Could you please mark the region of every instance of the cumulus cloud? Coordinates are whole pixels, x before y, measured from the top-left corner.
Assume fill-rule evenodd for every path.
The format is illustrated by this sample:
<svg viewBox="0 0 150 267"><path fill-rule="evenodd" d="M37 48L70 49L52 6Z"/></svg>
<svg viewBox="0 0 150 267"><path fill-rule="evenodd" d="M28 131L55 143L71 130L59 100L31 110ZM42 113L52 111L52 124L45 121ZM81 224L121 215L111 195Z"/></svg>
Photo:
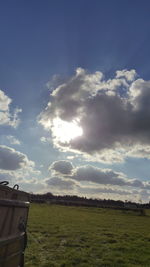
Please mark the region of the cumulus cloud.
<svg viewBox="0 0 150 267"><path fill-rule="evenodd" d="M12 100L7 96L5 94L1 89L0 91L0 110L3 111L7 111L9 108L9 106Z"/></svg>
<svg viewBox="0 0 150 267"><path fill-rule="evenodd" d="M77 68L76 74L61 84L57 85L51 93L49 102L47 103L47 107L41 113L38 118L39 122L44 126L44 128L52 132L53 141L55 146L61 150L66 151L70 151L81 154L91 160L96 158L98 161L109 162L123 161L125 157L135 157L141 155L147 157L150 144L150 126L149 122L150 112L150 81L145 81L138 77L135 70L117 70L113 79L105 79L103 73L98 71L91 74L84 70L85 69ZM75 123L82 128L83 134L66 139L61 136L57 137L58 133L62 131L61 126L56 130L55 123L57 118L63 122ZM139 149L134 149L143 146L144 148L139 154ZM68 132L71 131L68 123Z"/></svg>
<svg viewBox="0 0 150 267"><path fill-rule="evenodd" d="M6 146L0 145L0 169L5 170L15 170L20 169L26 167L34 167L34 165L33 161L30 161L26 155L10 147Z"/></svg>
<svg viewBox="0 0 150 267"><path fill-rule="evenodd" d="M114 170L108 169L104 169L96 167L89 165L85 165L77 167L74 167L71 162L63 160L61 161L56 161L51 164L50 169L51 170L53 170L53 174L57 175L68 181L69 177L70 178L72 182L73 180L77 182L88 182L93 184L102 185L107 185L123 187L130 187L150 190L150 182L144 182L137 179L130 179L127 177L122 173L113 171Z"/></svg>
<svg viewBox="0 0 150 267"><path fill-rule="evenodd" d="M30 191L31 190L36 192L36 188L40 189L40 183L41 185L41 190L45 185L45 183L40 181L41 172L37 169L34 162L28 159L27 155L24 154L10 147L6 146L1 146L0 144L0 181L8 181L10 184L10 186L15 186L13 185L17 183L22 190L26 190Z"/></svg>
<svg viewBox="0 0 150 267"><path fill-rule="evenodd" d="M149 181L145 182L141 181L142 180L131 178L133 179L126 177L123 173L112 171L114 170L108 169L103 169L99 168L89 165L84 165L86 166L81 166L74 169L73 176L72 174L71 179L74 179L78 181L86 181L99 184L108 185L114 185L122 187L122 186L127 187L143 188L150 190L150 183Z"/></svg>
<svg viewBox="0 0 150 267"><path fill-rule="evenodd" d="M56 161L52 163L49 169L51 170L51 176L45 180L45 184L50 187L51 192L55 194L76 194L80 196L93 197L98 198L115 199L137 201L141 199L145 202L149 201L150 197L150 182L146 181L141 181L137 179L132 179L127 177L122 173L116 172L110 169L103 169L99 168L89 165L85 165L77 167L74 167L71 162L63 160L65 161Z"/></svg>
<svg viewBox="0 0 150 267"><path fill-rule="evenodd" d="M116 71L116 78L124 78L128 81L130 82L134 81L137 75L136 71L133 69L129 71L127 70Z"/></svg>
<svg viewBox="0 0 150 267"><path fill-rule="evenodd" d="M52 163L49 169L62 174L67 174L65 175L70 174L71 174L72 169L73 171L73 166L71 162L69 161L63 160L59 160L61 161L56 161Z"/></svg>
<svg viewBox="0 0 150 267"><path fill-rule="evenodd" d="M1 89L0 91L0 125L7 125L11 126L15 128L17 127L20 121L19 117L18 119L18 114L23 110L16 108L12 114L10 111L10 105L12 101L12 99L7 96Z"/></svg>

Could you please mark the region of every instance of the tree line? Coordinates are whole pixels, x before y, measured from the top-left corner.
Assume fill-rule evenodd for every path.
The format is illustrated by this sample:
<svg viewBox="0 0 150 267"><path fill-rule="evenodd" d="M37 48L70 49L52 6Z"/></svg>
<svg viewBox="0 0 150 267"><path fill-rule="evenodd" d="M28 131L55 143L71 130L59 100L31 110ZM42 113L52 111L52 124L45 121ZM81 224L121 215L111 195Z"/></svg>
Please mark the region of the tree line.
<svg viewBox="0 0 150 267"><path fill-rule="evenodd" d="M143 203L138 203L125 200L125 201L120 200L104 199L91 198L76 196L78 195L62 195L64 196L58 195L53 195L52 193L48 192L49 193L41 194L36 194L30 193L30 202L39 203L43 203L56 204L81 206L94 207L113 208L120 209L118 208L124 209L122 208L129 209L149 209L150 207L150 202L142 204Z"/></svg>

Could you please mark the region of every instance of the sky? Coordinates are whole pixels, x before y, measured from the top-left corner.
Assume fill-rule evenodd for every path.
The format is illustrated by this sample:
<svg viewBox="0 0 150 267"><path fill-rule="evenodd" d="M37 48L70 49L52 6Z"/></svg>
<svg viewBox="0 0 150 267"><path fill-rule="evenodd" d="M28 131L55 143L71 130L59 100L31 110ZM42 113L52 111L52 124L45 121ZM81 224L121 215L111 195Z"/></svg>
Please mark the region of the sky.
<svg viewBox="0 0 150 267"><path fill-rule="evenodd" d="M11 186L17 183L21 189L28 192L41 193L49 192L62 195L66 194L105 199L110 199L146 202L150 201L150 81L149 58L150 36L150 4L148 0L139 1L101 0L47 0L43 1L39 0L5 0L0 3L0 119L0 181L7 180Z"/></svg>

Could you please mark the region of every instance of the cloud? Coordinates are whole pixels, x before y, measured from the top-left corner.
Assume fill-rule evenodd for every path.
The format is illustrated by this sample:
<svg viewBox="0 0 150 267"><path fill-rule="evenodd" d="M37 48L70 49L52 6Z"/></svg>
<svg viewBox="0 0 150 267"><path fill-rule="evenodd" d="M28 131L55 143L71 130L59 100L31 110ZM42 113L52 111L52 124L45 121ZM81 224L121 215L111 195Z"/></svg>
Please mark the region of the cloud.
<svg viewBox="0 0 150 267"><path fill-rule="evenodd" d="M150 182L143 182L137 179L132 179L125 176L125 174L118 172L116 172L110 169L104 169L96 167L89 165L83 165L78 167L74 167L71 162L63 160L59 161L56 161L51 164L50 169L51 170L53 170L53 175L58 175L58 176L68 180L69 178L77 182L87 182L99 185L107 185L116 186L123 187L121 186L128 187L146 189L150 190Z"/></svg>
<svg viewBox="0 0 150 267"><path fill-rule="evenodd" d="M73 174L71 177L70 175L71 179L74 179L78 181L85 181L99 184L108 185L114 185L122 187L122 186L127 187L132 187L144 189L144 188L150 190L150 182L145 182L138 179L130 178L126 177L125 174L118 172L116 172L110 169L103 169L99 168L89 165L83 165L85 166L76 167L73 172Z"/></svg>
<svg viewBox="0 0 150 267"><path fill-rule="evenodd" d="M96 187L92 186L82 186L78 189L80 193L85 194L95 195L96 194L101 194L120 195L124 196L133 194L133 190L124 190L116 188L105 187L101 186ZM136 193L138 193L138 191L134 191L134 195Z"/></svg>
<svg viewBox="0 0 150 267"><path fill-rule="evenodd" d="M16 170L27 167L34 167L34 165L33 161L30 161L26 155L10 147L6 146L0 145L0 169L5 170Z"/></svg>
<svg viewBox="0 0 150 267"><path fill-rule="evenodd" d="M21 190L24 190L30 193L31 193L31 192L36 194L40 193L44 193L48 191L46 191L47 189L47 185L42 181L39 180L41 179L34 179L26 180L28 179L23 179L20 184L19 180L18 183L20 187Z"/></svg>
<svg viewBox="0 0 150 267"><path fill-rule="evenodd" d="M70 179L65 180L65 179L58 177L53 177L51 178L46 180L46 183L50 186L56 188L63 191L64 190L68 191L69 190L74 190L75 186L77 185L76 182Z"/></svg>
<svg viewBox="0 0 150 267"><path fill-rule="evenodd" d="M5 95L5 94L1 89L0 92L0 110L3 111L7 111L9 108L9 106L12 101L9 97Z"/></svg>
<svg viewBox="0 0 150 267"><path fill-rule="evenodd" d="M8 181L8 182L12 181L13 176L8 172L1 172L1 169L0 171L0 182L3 181Z"/></svg>
<svg viewBox="0 0 150 267"><path fill-rule="evenodd" d="M11 145L20 145L20 141L13 136L12 135L8 135L7 137L6 135L7 140L9 141Z"/></svg>
<svg viewBox="0 0 150 267"><path fill-rule="evenodd" d="M146 203L150 200L150 192L149 192L146 190L125 190L116 188L104 187L101 186L97 187L88 187L84 186L79 188L78 189L79 194L83 196L84 195L88 196L93 198L94 197L102 199L109 199L120 200L125 201L125 200L138 202L142 200L145 204Z"/></svg>
<svg viewBox="0 0 150 267"><path fill-rule="evenodd" d="M45 181L46 184L50 186L52 190L57 191L63 192L66 194L69 190L69 194L76 191L78 195L93 195L101 193L106 194L128 195L131 195L133 192L132 190L128 190L116 188L112 188L104 186L91 184L84 185L79 182L72 179L66 179L62 177L50 177L52 178L47 178ZM134 192L135 193L135 190Z"/></svg>
<svg viewBox="0 0 150 267"><path fill-rule="evenodd" d="M41 143L46 144L47 143L51 143L51 138L50 137L46 137L42 136L40 139Z"/></svg>
<svg viewBox="0 0 150 267"><path fill-rule="evenodd" d="M73 176L70 177L76 179L74 180L83 181L87 181L95 183L102 184L117 185L122 186L127 185L125 186L130 186L134 184L132 181L126 179L122 173L118 173L108 169L102 169L89 165L84 165L86 166L82 166L75 168L73 175Z"/></svg>
<svg viewBox="0 0 150 267"><path fill-rule="evenodd" d="M53 144L59 149L63 151L71 151L75 153L79 153L90 160L97 160L111 163L119 161L123 161L126 157L138 157L141 155L146 157L148 156L147 149L150 145L149 137L150 133L150 126L149 122L150 114L150 81L145 81L141 78L137 78L136 70L120 70L116 71L115 77L111 79L105 79L103 73L98 71L91 74L84 70L85 69L77 68L76 74L61 84L57 85L51 93L49 101L46 108L41 113L38 118L39 123L43 125L44 128L52 132ZM70 123L76 122L83 130L83 134L72 139L66 140L57 138L57 132L55 131L54 123L58 119ZM139 150L134 148L141 147L143 146L142 152L139 153ZM61 132L61 126L59 130Z"/></svg>
<svg viewBox="0 0 150 267"><path fill-rule="evenodd" d="M128 70L116 71L116 78L126 78L126 80L130 82L134 81L137 75L135 70L133 69L129 71Z"/></svg>
<svg viewBox="0 0 150 267"><path fill-rule="evenodd" d="M104 169L95 167L90 165L86 165L74 167L71 162L67 161L56 161L52 163L49 169L51 170L51 176L45 179L46 189L48 185L52 193L55 194L59 194L63 195L68 194L74 195L75 194L81 196L92 197L104 199L114 199L118 200L119 199L124 201L127 199L133 201L138 201L141 199L145 202L149 201L150 197L150 182L146 181L141 181L137 179L132 179L127 177L122 173L116 172L110 169Z"/></svg>
<svg viewBox="0 0 150 267"><path fill-rule="evenodd" d="M46 143L47 141L46 136L45 138L44 136L40 138L40 140L42 143Z"/></svg>
<svg viewBox="0 0 150 267"><path fill-rule="evenodd" d="M73 166L71 162L69 161L63 160L59 160L61 161L56 161L52 163L49 169L56 172L63 174L71 174L72 170L73 170Z"/></svg>
<svg viewBox="0 0 150 267"><path fill-rule="evenodd" d="M27 155L24 154L12 148L5 146L1 146L0 144L0 181L8 181L10 186L13 188L14 184L18 184L21 190L35 191L36 193L36 187L39 191L40 187L40 184L41 184L41 190L44 186L45 188L45 183L41 181L40 183L40 181L41 172L37 169L34 162L28 159Z"/></svg>
<svg viewBox="0 0 150 267"><path fill-rule="evenodd" d="M12 99L7 96L1 89L0 91L0 125L6 125L11 126L15 128L17 127L20 121L19 117L18 119L18 114L23 110L16 108L12 114L10 111L10 104L12 103Z"/></svg>

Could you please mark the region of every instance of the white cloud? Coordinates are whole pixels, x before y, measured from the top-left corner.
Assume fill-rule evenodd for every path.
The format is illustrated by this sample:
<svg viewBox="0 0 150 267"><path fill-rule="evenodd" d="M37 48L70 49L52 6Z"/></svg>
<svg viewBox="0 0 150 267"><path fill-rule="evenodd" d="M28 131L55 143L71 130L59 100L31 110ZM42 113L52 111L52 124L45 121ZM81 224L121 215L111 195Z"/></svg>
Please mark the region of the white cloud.
<svg viewBox="0 0 150 267"><path fill-rule="evenodd" d="M40 138L40 140L42 143L46 143L47 141L46 136L45 138L44 136Z"/></svg>
<svg viewBox="0 0 150 267"><path fill-rule="evenodd" d="M10 111L10 105L12 101L12 99L7 96L1 89L0 91L0 125L7 125L11 126L15 128L17 127L20 121L19 117L18 119L18 114L23 110L16 108L12 114Z"/></svg>
<svg viewBox="0 0 150 267"><path fill-rule="evenodd" d="M133 69L129 71L128 70L116 71L116 78L125 78L128 79L126 80L130 82L134 81L137 75L136 71Z"/></svg>
<svg viewBox="0 0 150 267"><path fill-rule="evenodd" d="M13 136L12 135L8 135L7 137L6 135L7 140L9 141L11 145L20 145L21 144L20 141Z"/></svg>
<svg viewBox="0 0 150 267"><path fill-rule="evenodd" d="M43 144L50 143L51 143L51 138L49 137L42 136L40 139L40 140Z"/></svg>
<svg viewBox="0 0 150 267"><path fill-rule="evenodd" d="M7 111L9 108L9 106L12 101L9 97L5 95L5 94L1 89L0 92L0 110L3 111Z"/></svg>

